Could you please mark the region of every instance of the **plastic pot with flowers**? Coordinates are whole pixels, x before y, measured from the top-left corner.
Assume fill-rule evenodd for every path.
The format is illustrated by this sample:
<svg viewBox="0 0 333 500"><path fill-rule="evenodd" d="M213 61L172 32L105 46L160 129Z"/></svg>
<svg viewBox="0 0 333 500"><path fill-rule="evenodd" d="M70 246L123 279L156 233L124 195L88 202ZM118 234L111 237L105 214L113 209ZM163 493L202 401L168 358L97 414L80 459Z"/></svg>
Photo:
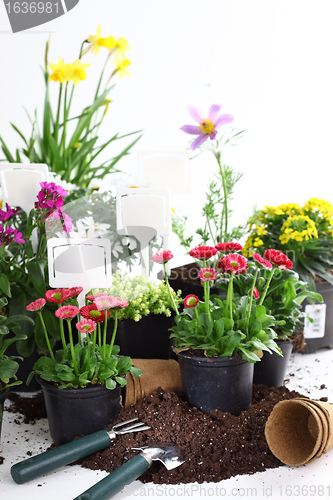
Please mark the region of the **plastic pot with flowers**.
<svg viewBox="0 0 333 500"><path fill-rule="evenodd" d="M262 258L258 253L254 253L248 263L249 268L246 274L238 276L238 279L234 281L234 292L240 297L245 294L250 284L255 282L256 297L259 305L264 305L268 314L285 322L276 327L275 332L277 336L275 340L282 352L283 358L275 352L264 352L260 363L256 363L254 367L254 383L278 387L283 385L288 363L293 346L297 349L302 347L303 338L302 333L303 322L306 315L302 309L302 304L306 299L322 301L321 295L308 289L308 284L300 280L299 276L293 269L293 263L286 255L276 249L267 249ZM227 253L232 248L236 248L234 243L219 244L219 250ZM228 285L220 282L219 286L226 290ZM239 252L242 247L237 243Z"/></svg>
<svg viewBox="0 0 333 500"><path fill-rule="evenodd" d="M207 413L214 409L219 409L235 414L248 409L251 405L254 363L259 362L262 351L281 353L275 341L277 337L276 328L284 324L284 320L279 320L268 314L264 305L259 304L258 292L255 286L255 280L248 280L246 291L240 296L235 294L234 290L239 276L248 272L248 262L246 258L236 253L227 254L220 259L216 268L205 267L206 254L200 254L200 248L197 252L197 257L202 259L204 265L199 274L204 291L204 300L200 301L198 297L192 294L184 299L184 310L175 316L175 326L171 329L174 349L178 356L183 394L189 403ZM210 293L211 287L218 278L228 281L227 294L224 300ZM163 266L172 256L171 252L164 255Z"/></svg>
<svg viewBox="0 0 333 500"><path fill-rule="evenodd" d="M71 321L83 311L74 305L66 304L70 296L67 289L56 289L46 294L46 298L58 299L58 308L54 314L59 320L59 330L63 348L53 353L43 317L46 300L42 297L27 306L27 311L35 311L39 316L48 348L49 354L38 359L28 380L28 384L35 374L43 390L51 436L56 443L61 444L71 441L77 436L86 435L103 429L117 417L121 407L121 388L126 385L126 374L131 373L135 376L141 376L141 371L133 367L131 358L119 355L119 347L114 343L117 330L117 315L120 310L128 306L128 302L119 297L113 297L103 294L95 299L96 312L88 318L84 317L76 322L75 339L72 329ZM113 333L110 344L106 341L107 321L110 310L114 311L115 321ZM67 323L69 342L65 342L64 321ZM77 286L76 290L78 294L82 289Z"/></svg>

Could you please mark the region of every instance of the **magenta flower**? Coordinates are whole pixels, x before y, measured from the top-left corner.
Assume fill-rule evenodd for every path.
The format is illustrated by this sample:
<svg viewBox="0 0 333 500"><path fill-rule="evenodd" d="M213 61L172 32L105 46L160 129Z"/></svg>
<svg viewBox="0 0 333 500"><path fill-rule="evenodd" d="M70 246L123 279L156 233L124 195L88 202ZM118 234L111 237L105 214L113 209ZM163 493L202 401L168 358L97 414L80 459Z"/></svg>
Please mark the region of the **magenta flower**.
<svg viewBox="0 0 333 500"><path fill-rule="evenodd" d="M7 212L1 209L0 210L0 221L3 222L8 222L13 216L21 214L20 213L18 208L13 209L6 203Z"/></svg>
<svg viewBox="0 0 333 500"><path fill-rule="evenodd" d="M44 298L40 298L32 302L26 306L26 310L29 311L39 311L43 308L46 303L46 301Z"/></svg>
<svg viewBox="0 0 333 500"><path fill-rule="evenodd" d="M219 104L213 104L210 108L208 114L208 118L204 116L202 112L196 107L191 105L187 107L187 110L193 119L199 123L199 126L191 125L183 125L180 129L186 133L199 136L192 142L190 147L193 150L200 146L209 138L213 141L215 139L218 131L222 126L233 121L233 117L228 114L222 114L218 116L218 114L222 106Z"/></svg>
<svg viewBox="0 0 333 500"><path fill-rule="evenodd" d="M25 240L22 237L22 233L17 230L15 230L14 233L14 239L16 243L21 244L25 244Z"/></svg>
<svg viewBox="0 0 333 500"><path fill-rule="evenodd" d="M215 269L211 268L202 268L199 273L198 277L200 278L202 284L203 281L215 281L215 280L217 277L217 273Z"/></svg>
<svg viewBox="0 0 333 500"><path fill-rule="evenodd" d="M55 311L55 316L61 319L71 319L75 317L75 316L79 314L80 310L77 306L66 305L61 307Z"/></svg>
<svg viewBox="0 0 333 500"><path fill-rule="evenodd" d="M152 261L156 263L160 263L162 264L167 262L173 258L173 255L170 250L165 250L163 251L157 252L156 254L152 255L151 260Z"/></svg>
<svg viewBox="0 0 333 500"><path fill-rule="evenodd" d="M76 323L76 328L82 333L91 333L96 330L96 324L93 320L89 319L83 319Z"/></svg>

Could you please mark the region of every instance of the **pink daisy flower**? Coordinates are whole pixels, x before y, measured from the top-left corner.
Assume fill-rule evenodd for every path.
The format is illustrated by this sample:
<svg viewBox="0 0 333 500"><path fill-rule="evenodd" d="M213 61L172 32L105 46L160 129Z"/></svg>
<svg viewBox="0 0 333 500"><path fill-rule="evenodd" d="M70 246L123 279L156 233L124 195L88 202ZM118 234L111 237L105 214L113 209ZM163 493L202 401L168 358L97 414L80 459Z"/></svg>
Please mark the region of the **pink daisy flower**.
<svg viewBox="0 0 333 500"><path fill-rule="evenodd" d="M77 296L83 291L83 288L81 287L71 287L69 290L69 294L68 298L78 297Z"/></svg>
<svg viewBox="0 0 333 500"><path fill-rule="evenodd" d="M76 328L82 333L91 333L96 330L96 324L93 320L84 318L85 319L83 319L76 323Z"/></svg>
<svg viewBox="0 0 333 500"><path fill-rule="evenodd" d="M62 304L69 296L69 290L67 289L55 289L53 290L48 290L44 295L45 299L49 302L54 302L60 304Z"/></svg>
<svg viewBox="0 0 333 500"><path fill-rule="evenodd" d="M293 264L291 260L283 253L277 250L273 249L269 249L265 251L264 256L268 261L277 266L281 269L286 269L290 270L293 268Z"/></svg>
<svg viewBox="0 0 333 500"><path fill-rule="evenodd" d="M99 322L100 323L105 321L105 314L106 312L108 318L110 316L110 312L108 310L106 311L99 311L97 308L96 304L92 304L87 306L83 306L80 310L80 315L87 319L91 319L95 322Z"/></svg>
<svg viewBox="0 0 333 500"><path fill-rule="evenodd" d="M258 290L255 286L253 290L253 295L255 299L259 299L260 297L260 295Z"/></svg>
<svg viewBox="0 0 333 500"><path fill-rule="evenodd" d="M229 274L234 273L234 275L243 274L247 271L248 267L248 263L246 258L238 254L226 254L221 260L224 267L224 272Z"/></svg>
<svg viewBox="0 0 333 500"><path fill-rule="evenodd" d="M75 316L79 314L80 310L77 306L66 305L61 307L55 311L55 316L61 319L71 319L75 317Z"/></svg>
<svg viewBox="0 0 333 500"><path fill-rule="evenodd" d="M252 256L255 261L263 266L268 269L271 269L272 267L272 263L267 260L259 255L258 253L254 253ZM260 265L259 267L261 267Z"/></svg>
<svg viewBox="0 0 333 500"><path fill-rule="evenodd" d="M214 246L220 252L235 251L233 252L239 251L243 248L242 245L237 242L227 242L223 243L220 243Z"/></svg>
<svg viewBox="0 0 333 500"><path fill-rule="evenodd" d="M114 304L113 308L118 307L124 308L129 306L129 302L127 300L120 297L114 297Z"/></svg>
<svg viewBox="0 0 333 500"><path fill-rule="evenodd" d="M193 135L197 135L197 138L191 143L191 149L193 150L201 146L209 137L212 141L215 139L218 131L222 126L233 121L233 117L228 114L221 114L219 117L218 114L222 106L219 104L214 104L210 107L207 118L197 107L191 105L187 107L187 111L195 121L199 124L198 126L192 125L184 125L179 129L187 133Z"/></svg>
<svg viewBox="0 0 333 500"><path fill-rule="evenodd" d="M173 255L170 250L166 250L158 252L151 257L151 261L155 262L156 263L160 263L162 264L167 262L173 258Z"/></svg>
<svg viewBox="0 0 333 500"><path fill-rule="evenodd" d="M94 303L99 311L109 309L113 307L114 307L115 301L114 303L114 298L113 296L105 295L103 296L97 297L94 299Z"/></svg>
<svg viewBox="0 0 333 500"><path fill-rule="evenodd" d="M197 259L208 259L217 254L217 250L215 247L205 246L200 246L190 250L189 255Z"/></svg>
<svg viewBox="0 0 333 500"><path fill-rule="evenodd" d="M192 308L196 307L199 302L199 298L195 295L193 294L189 294L191 295L187 295L184 300L184 306L187 308Z"/></svg>
<svg viewBox="0 0 333 500"><path fill-rule="evenodd" d="M217 273L215 269L211 268L202 268L199 273L198 277L200 278L202 284L203 281L215 281L215 280L217 277Z"/></svg>
<svg viewBox="0 0 333 500"><path fill-rule="evenodd" d="M43 308L46 303L46 301L44 298L40 298L35 301L27 305L26 308L27 311L39 311Z"/></svg>

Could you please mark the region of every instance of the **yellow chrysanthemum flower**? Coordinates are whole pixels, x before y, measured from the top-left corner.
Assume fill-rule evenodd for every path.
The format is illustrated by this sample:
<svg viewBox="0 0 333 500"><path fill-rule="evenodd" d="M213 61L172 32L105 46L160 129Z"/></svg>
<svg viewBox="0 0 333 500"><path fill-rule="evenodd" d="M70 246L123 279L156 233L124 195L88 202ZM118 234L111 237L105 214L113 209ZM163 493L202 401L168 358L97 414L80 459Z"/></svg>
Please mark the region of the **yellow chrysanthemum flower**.
<svg viewBox="0 0 333 500"><path fill-rule="evenodd" d="M95 55L96 57L98 53L102 46L110 50L114 50L116 46L116 42L113 36L111 36L107 38L103 38L102 35L102 30L100 25L99 24L96 31L96 35L89 35L87 41L92 44L90 48L91 52L96 54Z"/></svg>
<svg viewBox="0 0 333 500"><path fill-rule="evenodd" d="M53 72L50 76L49 80L62 83L62 84L68 81L67 76L67 70L69 69L66 67L70 65L65 65L63 59L59 57L58 62L57 64L51 63L50 62L50 67Z"/></svg>
<svg viewBox="0 0 333 500"><path fill-rule="evenodd" d="M82 64L81 60L77 60L77 61L70 65L66 65L66 66L70 66L70 68L68 68L67 74L67 78L69 81L73 81L74 85L76 85L81 81L86 79L86 74L85 70L91 65L89 63L83 64Z"/></svg>

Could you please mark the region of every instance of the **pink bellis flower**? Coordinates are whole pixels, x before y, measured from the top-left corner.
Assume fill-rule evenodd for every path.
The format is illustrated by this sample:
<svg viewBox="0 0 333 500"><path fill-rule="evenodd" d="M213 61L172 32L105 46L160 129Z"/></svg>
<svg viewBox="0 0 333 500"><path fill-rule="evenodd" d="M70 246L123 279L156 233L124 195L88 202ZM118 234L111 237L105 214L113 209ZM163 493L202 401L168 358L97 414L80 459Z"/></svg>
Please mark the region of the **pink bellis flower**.
<svg viewBox="0 0 333 500"><path fill-rule="evenodd" d="M208 114L208 118L196 107L192 105L187 107L188 112L194 120L198 122L199 126L191 125L184 125L179 129L187 133L193 135L197 135L197 137L192 143L190 147L193 150L201 146L209 137L211 140L215 140L218 130L224 125L233 122L233 117L228 114L222 114L218 116L218 114L222 106L219 104L213 104L210 108Z"/></svg>

